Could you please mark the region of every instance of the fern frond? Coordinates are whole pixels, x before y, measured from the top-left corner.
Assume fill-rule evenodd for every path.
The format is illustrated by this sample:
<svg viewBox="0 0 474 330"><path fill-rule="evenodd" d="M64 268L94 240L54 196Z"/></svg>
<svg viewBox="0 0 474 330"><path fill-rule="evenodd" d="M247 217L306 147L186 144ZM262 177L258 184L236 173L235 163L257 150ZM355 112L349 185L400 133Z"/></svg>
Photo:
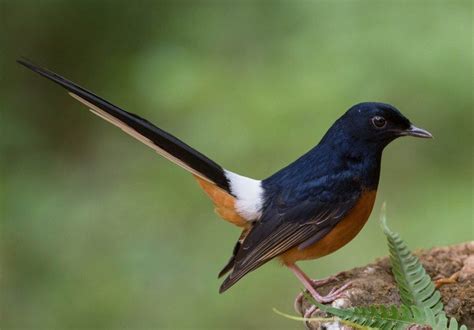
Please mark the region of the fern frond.
<svg viewBox="0 0 474 330"><path fill-rule="evenodd" d="M338 317L343 320L355 323L367 327L385 330L397 330L406 329L414 325L426 325L435 330L467 330L467 327L463 325L459 327L457 321L451 317L448 327L448 320L444 313L437 317L429 307L422 308L415 306L408 307L404 305L400 306L390 305L392 306L377 306L357 307L345 309L340 309L318 303L310 298L310 300L320 309L325 312Z"/></svg>
<svg viewBox="0 0 474 330"><path fill-rule="evenodd" d="M459 326L457 321L454 317L449 320L449 326L448 323L448 319L445 314L442 314L438 316L436 321L434 325L433 324L433 329L438 330L446 330L444 329L451 330L467 330L467 327L464 325Z"/></svg>
<svg viewBox="0 0 474 330"><path fill-rule="evenodd" d="M290 315L282 312L275 308L272 309L275 313L292 320L308 322L308 321L325 322L339 322L347 326L355 329L366 330L374 330L376 329L360 325L356 323L348 321L349 320L342 320L339 318L333 317L329 318L317 317L312 317L308 318Z"/></svg>
<svg viewBox="0 0 474 330"><path fill-rule="evenodd" d="M392 270L399 290L402 303L406 306L416 306L422 309L426 307L430 308L435 316L437 316L443 313L443 305L441 301L441 294L435 287L430 277L426 272L420 261L416 256L412 255L406 243L400 238L399 234L390 230L386 221L385 211L383 207L381 217L381 221L382 227L387 238L389 248Z"/></svg>
<svg viewBox="0 0 474 330"><path fill-rule="evenodd" d="M314 304L323 311L347 321L353 322L360 325L384 330L401 329L405 329L414 324L427 324L427 317L424 311L416 307L409 308L405 306L398 307L393 305L391 306L378 306L356 307L345 309L340 309L318 303L313 300Z"/></svg>
<svg viewBox="0 0 474 330"><path fill-rule="evenodd" d="M391 231L387 224L385 214L385 205L383 205L381 219L382 227L387 238L389 247L392 270L398 286L402 303L402 306L378 306L356 307L345 309L340 309L318 303L309 293L303 293L307 299L321 310L343 320L355 323L365 327L375 328L384 330L401 329L407 329L414 325L426 325L435 330L467 330L466 325L459 326L456 320L452 317L448 322L441 299L441 294L435 287L431 279L416 256L412 255L406 244L397 233Z"/></svg>

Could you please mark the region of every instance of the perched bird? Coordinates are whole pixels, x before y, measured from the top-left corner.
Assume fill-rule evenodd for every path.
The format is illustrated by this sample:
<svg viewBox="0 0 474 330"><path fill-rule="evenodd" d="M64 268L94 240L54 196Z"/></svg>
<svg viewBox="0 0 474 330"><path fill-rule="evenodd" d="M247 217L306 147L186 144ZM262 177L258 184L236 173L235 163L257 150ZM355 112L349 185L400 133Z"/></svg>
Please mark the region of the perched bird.
<svg viewBox="0 0 474 330"><path fill-rule="evenodd" d="M393 140L402 136L429 138L433 136L427 131L416 127L394 107L388 104L371 102L357 104L344 113L330 128L317 145L295 161L264 180L256 180L228 171L190 146L144 119L126 111L70 81L44 68L39 67L25 60L18 60L19 63L65 88L71 96L88 107L92 112L113 124L150 147L161 155L190 172L215 205L215 210L223 219L242 228L242 233L235 245L232 256L218 276L228 275L220 287L220 292L224 292L247 274L276 257L293 272L315 299L321 302L329 302L335 299L347 285L323 297L316 290L318 281L313 281L296 265L297 261L319 258L336 251L354 238L366 223L374 204L380 173L382 150Z"/></svg>

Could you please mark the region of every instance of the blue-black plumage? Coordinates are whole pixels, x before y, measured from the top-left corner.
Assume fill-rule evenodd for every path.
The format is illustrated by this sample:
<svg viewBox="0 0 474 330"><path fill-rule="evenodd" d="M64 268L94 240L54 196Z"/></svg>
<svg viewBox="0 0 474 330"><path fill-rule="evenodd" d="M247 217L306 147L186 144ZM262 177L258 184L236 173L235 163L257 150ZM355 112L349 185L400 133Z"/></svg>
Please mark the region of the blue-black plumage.
<svg viewBox="0 0 474 330"><path fill-rule="evenodd" d="M367 102L353 106L333 124L318 144L305 154L289 165L262 181L264 199L261 218L250 231L234 256L232 273L228 276L220 288L221 293L226 290L246 274L274 258L296 247L300 250L308 248L322 239L352 212L365 192L376 192L379 180L382 152L389 143L398 137L406 135L413 135L423 137L432 137L428 132L414 127L395 107L385 103ZM370 205L363 205L370 210L360 215L363 219L356 219L358 223L365 222L372 208L373 199ZM290 264L296 261L283 259L284 263Z"/></svg>
<svg viewBox="0 0 474 330"><path fill-rule="evenodd" d="M256 180L228 171L195 149L144 119L118 107L67 79L25 60L18 60L19 63L62 86L76 99L87 106L92 112L125 131L176 164L191 172L216 206L217 213L224 219L244 229L235 246L232 257L218 276L231 272L221 285L220 292L225 291L248 273L276 257L292 270L318 302L327 302L336 297L339 290L325 297L318 294L310 280L294 263L300 260L313 259L329 254L348 243L362 228L371 212L379 180L382 152L389 143L400 136L431 137L430 133L415 126L393 106L383 103L369 102L357 104L351 108L334 123L316 146L292 163L264 180Z"/></svg>

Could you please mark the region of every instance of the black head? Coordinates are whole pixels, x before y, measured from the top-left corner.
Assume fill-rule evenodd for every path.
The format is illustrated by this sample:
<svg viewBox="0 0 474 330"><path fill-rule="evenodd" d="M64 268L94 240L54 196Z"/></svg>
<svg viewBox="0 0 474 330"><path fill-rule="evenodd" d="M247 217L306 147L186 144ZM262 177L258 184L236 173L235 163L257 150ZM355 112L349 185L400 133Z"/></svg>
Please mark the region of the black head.
<svg viewBox="0 0 474 330"><path fill-rule="evenodd" d="M343 130L345 134L349 134L353 140L368 144L374 144L383 148L389 143L395 139L402 136L411 136L425 138L432 138L432 136L428 131L416 127L397 109L389 104L372 102L368 102L358 104L352 107L337 121L336 125L338 130Z"/></svg>

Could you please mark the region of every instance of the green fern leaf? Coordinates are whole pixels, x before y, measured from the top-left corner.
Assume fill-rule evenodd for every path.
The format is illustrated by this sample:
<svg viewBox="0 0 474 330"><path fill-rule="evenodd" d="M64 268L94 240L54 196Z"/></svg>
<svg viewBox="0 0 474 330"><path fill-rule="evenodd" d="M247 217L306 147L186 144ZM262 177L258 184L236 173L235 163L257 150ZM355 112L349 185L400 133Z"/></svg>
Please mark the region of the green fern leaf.
<svg viewBox="0 0 474 330"><path fill-rule="evenodd" d="M443 309L440 292L435 287L430 277L426 272L418 258L412 255L406 244L397 233L391 231L387 225L385 214L385 204L382 208L381 224L388 242L393 273L399 289L402 302L402 306L377 306L357 307L345 309L340 309L321 304L308 294L304 293L307 299L323 311L347 321L363 326L385 330L400 329L406 329L413 325L426 325L435 330L467 330L466 325L459 326L456 320L452 318L448 321Z"/></svg>
<svg viewBox="0 0 474 330"><path fill-rule="evenodd" d="M460 328L457 322L453 317L449 321L449 327L447 317L443 314L436 316L429 307L422 308L414 306L408 307L403 305L398 307L393 305L389 306L377 306L357 307L345 309L340 309L318 303L312 297L308 297L318 308L325 312L338 317L343 320L351 322L362 326L367 327L385 330L397 330L406 329L414 325L426 325L435 330L467 330L467 327L463 325Z"/></svg>
<svg viewBox="0 0 474 330"><path fill-rule="evenodd" d="M436 330L467 330L467 327L464 325L459 326L457 321L454 317L449 320L449 326L448 323L448 319L445 314L440 314L442 315L439 315L436 321L433 325L433 329Z"/></svg>
<svg viewBox="0 0 474 330"><path fill-rule="evenodd" d="M339 309L327 305L323 305L313 300L312 301L317 307L323 311L347 321L353 322L360 325L385 330L392 330L405 329L414 324L429 324L427 321L429 318L423 310L417 307L409 308L405 306L379 306L357 307L345 309Z"/></svg>
<svg viewBox="0 0 474 330"><path fill-rule="evenodd" d="M382 227L387 238L390 253L390 257L393 273L399 290L402 303L406 306L417 306L422 310L426 307L430 308L435 316L437 316L443 313L443 305L441 301L441 294L435 287L430 277L426 272L418 258L411 253L406 244L397 233L391 231L388 226L386 220L385 212L383 207L381 218Z"/></svg>

